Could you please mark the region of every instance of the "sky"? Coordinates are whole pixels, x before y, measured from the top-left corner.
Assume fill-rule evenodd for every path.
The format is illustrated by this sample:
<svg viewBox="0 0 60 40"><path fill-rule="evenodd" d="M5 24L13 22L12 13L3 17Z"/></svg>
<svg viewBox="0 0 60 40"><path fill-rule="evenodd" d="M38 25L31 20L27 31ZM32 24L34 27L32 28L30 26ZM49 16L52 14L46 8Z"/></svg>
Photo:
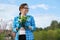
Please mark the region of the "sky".
<svg viewBox="0 0 60 40"><path fill-rule="evenodd" d="M27 3L29 6L29 10L28 15L32 15L34 17L35 21L36 27L40 28L40 27L44 28L50 25L52 20L56 20L60 22L60 0L0 0L0 18L2 18L6 20L6 19L10 19L16 17L14 16L18 16L19 12L19 6L23 3Z"/></svg>

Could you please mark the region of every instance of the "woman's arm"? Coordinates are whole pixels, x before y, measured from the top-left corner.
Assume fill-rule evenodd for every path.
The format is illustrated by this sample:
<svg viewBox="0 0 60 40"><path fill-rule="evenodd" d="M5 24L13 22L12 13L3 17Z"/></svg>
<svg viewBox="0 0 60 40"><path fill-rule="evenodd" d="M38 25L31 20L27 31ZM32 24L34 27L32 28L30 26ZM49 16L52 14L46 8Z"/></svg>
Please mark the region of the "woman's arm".
<svg viewBox="0 0 60 40"><path fill-rule="evenodd" d="M13 21L13 32L17 32L16 28L17 28L16 24L17 18L16 16Z"/></svg>
<svg viewBox="0 0 60 40"><path fill-rule="evenodd" d="M28 27L33 31L36 30L35 21L33 17L31 15L31 26Z"/></svg>

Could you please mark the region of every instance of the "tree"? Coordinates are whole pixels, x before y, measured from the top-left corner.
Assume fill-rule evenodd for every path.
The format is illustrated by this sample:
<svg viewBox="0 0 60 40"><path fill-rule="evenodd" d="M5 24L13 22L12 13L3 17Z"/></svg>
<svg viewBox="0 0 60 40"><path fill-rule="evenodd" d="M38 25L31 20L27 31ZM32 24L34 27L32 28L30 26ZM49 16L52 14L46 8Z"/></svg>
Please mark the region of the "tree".
<svg viewBox="0 0 60 40"><path fill-rule="evenodd" d="M58 28L60 28L60 21L58 24Z"/></svg>
<svg viewBox="0 0 60 40"><path fill-rule="evenodd" d="M55 20L54 20L51 22L50 29L54 29L53 30L57 28L58 28L58 22Z"/></svg>

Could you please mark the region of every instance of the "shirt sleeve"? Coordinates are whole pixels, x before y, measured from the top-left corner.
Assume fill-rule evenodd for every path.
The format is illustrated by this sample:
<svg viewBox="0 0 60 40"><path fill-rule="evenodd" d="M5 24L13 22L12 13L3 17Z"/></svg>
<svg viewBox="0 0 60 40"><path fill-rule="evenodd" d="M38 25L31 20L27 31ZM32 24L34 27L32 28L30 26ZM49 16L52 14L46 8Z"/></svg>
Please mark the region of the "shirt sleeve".
<svg viewBox="0 0 60 40"><path fill-rule="evenodd" d="M13 32L17 32L16 28L17 26L16 25L17 17L15 17L13 21Z"/></svg>
<svg viewBox="0 0 60 40"><path fill-rule="evenodd" d="M36 30L35 21L33 17L31 15L31 23L32 31Z"/></svg>

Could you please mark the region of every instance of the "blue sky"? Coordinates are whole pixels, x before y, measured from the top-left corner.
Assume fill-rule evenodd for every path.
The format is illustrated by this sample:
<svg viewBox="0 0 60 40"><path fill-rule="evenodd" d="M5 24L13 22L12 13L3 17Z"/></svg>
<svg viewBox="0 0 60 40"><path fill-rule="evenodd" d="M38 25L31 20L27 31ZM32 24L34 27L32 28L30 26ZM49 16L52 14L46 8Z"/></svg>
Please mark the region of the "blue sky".
<svg viewBox="0 0 60 40"><path fill-rule="evenodd" d="M28 14L30 14L30 15L34 16L36 23L37 28L38 27L42 27L43 28L50 25L51 21L54 20L60 21L60 0L0 0L0 18L8 19L13 18L18 15L19 11L18 12L19 5L23 3L27 3L29 6L29 10Z"/></svg>

